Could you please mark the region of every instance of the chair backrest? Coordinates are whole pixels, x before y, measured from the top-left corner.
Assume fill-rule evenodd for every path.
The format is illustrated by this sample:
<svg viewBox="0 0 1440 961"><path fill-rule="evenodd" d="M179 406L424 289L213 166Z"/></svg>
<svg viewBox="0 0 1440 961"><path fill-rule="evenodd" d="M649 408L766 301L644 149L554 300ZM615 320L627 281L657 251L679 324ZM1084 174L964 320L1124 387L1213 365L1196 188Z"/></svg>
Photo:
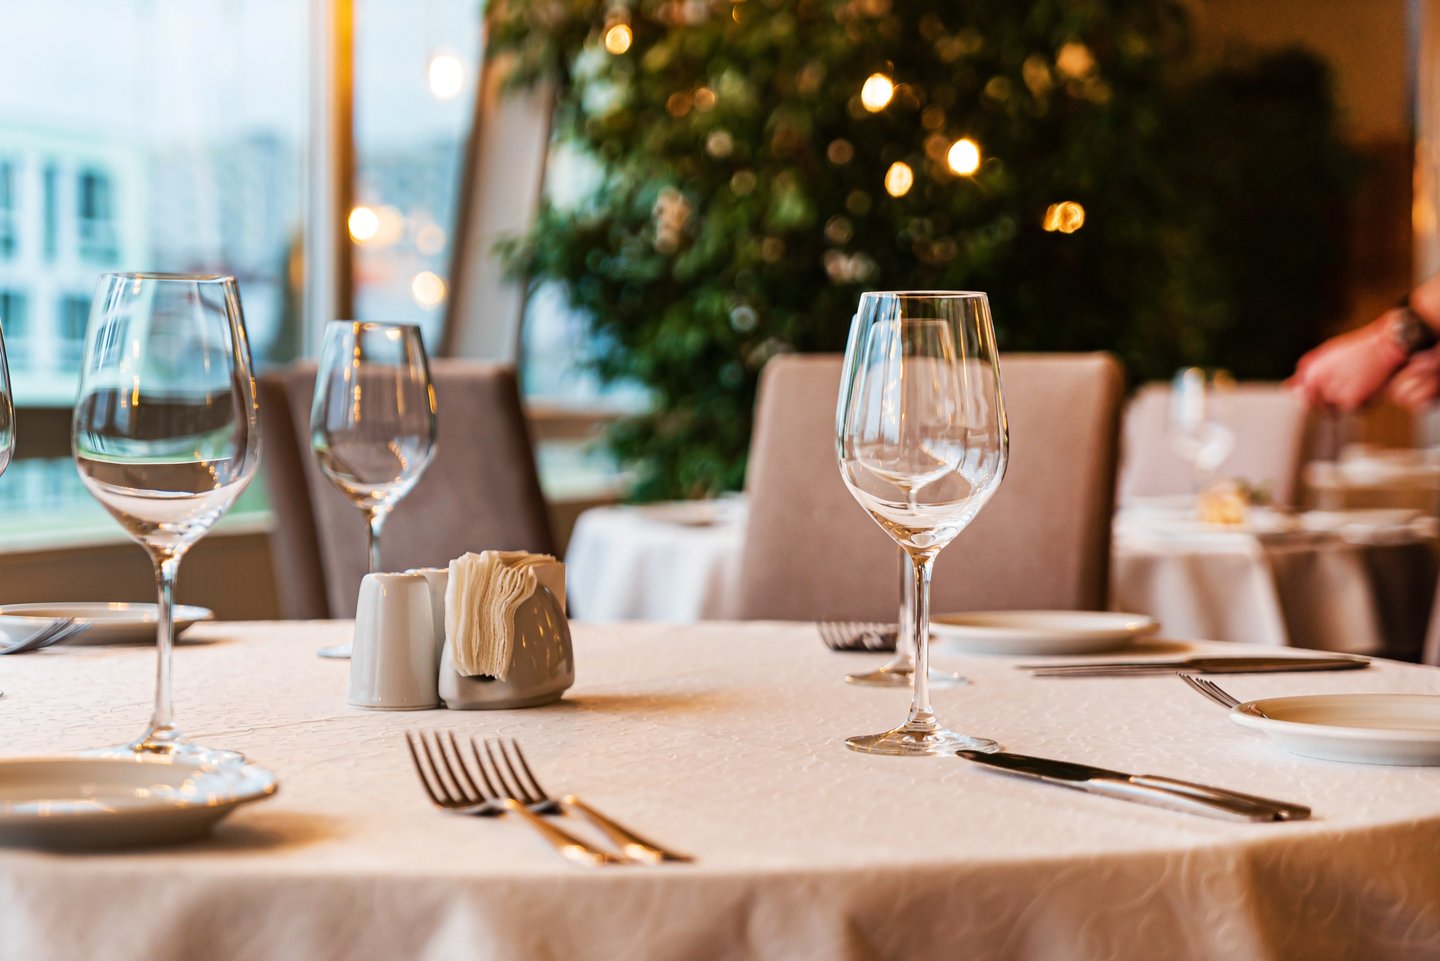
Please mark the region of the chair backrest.
<svg viewBox="0 0 1440 961"><path fill-rule="evenodd" d="M1110 531L1123 375L1115 360L1107 354L1009 354L1001 358L1002 383L1011 432L1010 463L998 494L938 558L933 582L932 611L988 609L1103 609L1106 601ZM841 479L834 452L834 419L842 359L835 355L781 355L762 371L746 484L749 506L735 612L741 618L893 620L897 614L897 547L855 501Z"/></svg>
<svg viewBox="0 0 1440 961"><path fill-rule="evenodd" d="M1278 383L1245 382L1225 391L1217 403L1217 415L1234 434L1234 449L1215 471L1218 478L1240 478L1251 484L1268 486L1277 504L1293 504L1306 440L1307 411L1292 392ZM1192 493L1193 483L1189 466L1170 449L1166 430L1171 391L1167 383L1153 383L1139 389L1125 411L1120 484L1120 501L1130 497Z"/></svg>
<svg viewBox="0 0 1440 961"><path fill-rule="evenodd" d="M465 552L495 549L553 552L554 544L513 369L509 365L438 359L430 365L436 393L438 435L435 457L415 487L393 510L382 535L382 562L386 570L442 565ZM289 411L291 430L283 441L267 435L266 474L276 518L276 568L285 616L353 617L360 580L367 571L364 518L359 510L324 477L309 450L309 421L316 369L307 363L261 379L261 410L270 402ZM309 572L318 566L323 575L323 614ZM296 456L273 456L273 448L290 444ZM305 593L286 581L308 584L309 596L286 597ZM313 553L300 542L309 537ZM304 501L291 492L306 491Z"/></svg>

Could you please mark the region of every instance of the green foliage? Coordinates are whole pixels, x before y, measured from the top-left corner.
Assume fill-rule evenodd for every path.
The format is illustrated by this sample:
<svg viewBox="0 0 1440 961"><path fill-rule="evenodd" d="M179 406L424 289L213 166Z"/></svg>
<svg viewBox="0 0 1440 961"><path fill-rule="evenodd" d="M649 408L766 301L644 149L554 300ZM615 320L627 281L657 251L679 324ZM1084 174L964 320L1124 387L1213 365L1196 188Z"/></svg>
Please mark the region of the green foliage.
<svg viewBox="0 0 1440 961"><path fill-rule="evenodd" d="M598 160L599 180L577 204L545 204L531 233L509 247L512 265L535 282L558 282L596 334L595 368L603 378L634 380L650 390L654 410L619 424L610 439L619 456L638 470L637 498L684 496L741 486L757 372L778 351L840 351L862 289L977 289L989 291L1001 346L1010 350L1113 350L1137 378L1165 376L1184 362L1226 363L1245 376L1278 376L1335 311L1322 295L1335 266L1325 230L1341 195L1341 162L1323 71L1302 56L1177 87L1168 78L1186 56L1189 32L1183 0L1035 0L1023 3L874 0L509 0L491 15L491 52L515 57L519 83L549 75L558 81L556 141ZM961 136L978 143L984 160L972 177L948 169L946 151ZM896 94L883 110L867 111L858 94L873 72L894 78ZM1046 229L1046 210L1064 200L1084 206L1084 225L1072 233ZM899 161L913 170L913 188L897 198L886 193L886 172ZM624 26L634 40L622 53L607 52L604 38L621 39Z"/></svg>

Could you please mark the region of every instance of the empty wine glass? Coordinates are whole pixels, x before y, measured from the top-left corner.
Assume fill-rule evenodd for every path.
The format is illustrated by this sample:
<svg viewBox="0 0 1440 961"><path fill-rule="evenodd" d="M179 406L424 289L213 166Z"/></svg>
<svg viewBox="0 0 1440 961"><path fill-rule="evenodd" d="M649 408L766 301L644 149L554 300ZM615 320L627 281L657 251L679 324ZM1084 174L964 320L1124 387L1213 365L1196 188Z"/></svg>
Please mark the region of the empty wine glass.
<svg viewBox="0 0 1440 961"><path fill-rule="evenodd" d="M148 553L155 568L158 597L156 702L151 724L136 742L99 753L166 755L209 765L239 759L238 753L202 747L186 740L174 723L171 696L174 584L182 556L236 500L253 476L259 457L257 413L249 347L235 278L227 276L112 272L101 277L91 310L72 429L73 454L84 486Z"/></svg>
<svg viewBox="0 0 1440 961"><path fill-rule="evenodd" d="M995 741L958 734L939 725L929 701L929 614L931 574L936 557L973 519L998 489L1008 457L1008 429L1002 400L997 352L986 295L974 292L866 292L853 322L837 406L837 455L842 476L851 493L910 558L915 595L910 628L916 646L912 704L906 723L890 731L846 739L851 750L892 755L941 755L963 750L997 751Z"/></svg>
<svg viewBox="0 0 1440 961"><path fill-rule="evenodd" d="M419 327L411 324L347 321L336 321L326 326L311 414L311 445L323 474L367 516L369 572L381 571L381 530L391 510L415 485L433 457L436 434L435 397ZM351 644L326 647L318 653L328 657L349 657Z"/></svg>
<svg viewBox="0 0 1440 961"><path fill-rule="evenodd" d="M1234 432L1222 422L1222 396L1233 382L1226 372L1192 367L1180 370L1172 381L1167 427L1167 438L1171 450L1189 465L1191 470L1192 493L1199 493L1234 448Z"/></svg>

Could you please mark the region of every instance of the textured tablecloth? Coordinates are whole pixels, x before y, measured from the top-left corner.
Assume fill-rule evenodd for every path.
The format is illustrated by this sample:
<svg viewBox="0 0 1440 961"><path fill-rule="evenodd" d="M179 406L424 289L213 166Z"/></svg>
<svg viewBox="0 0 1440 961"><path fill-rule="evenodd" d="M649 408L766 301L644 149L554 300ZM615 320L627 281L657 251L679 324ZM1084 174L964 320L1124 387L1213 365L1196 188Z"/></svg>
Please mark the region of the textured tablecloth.
<svg viewBox="0 0 1440 961"><path fill-rule="evenodd" d="M1316 819L1295 824L1236 824L1109 800L999 775L953 758L902 759L851 754L840 739L889 726L904 714L904 692L846 687L840 674L879 658L826 652L809 624L575 625L578 683L562 704L527 711L376 713L344 706L345 663L315 658L314 648L347 638L348 624L207 624L176 653L178 718L197 740L240 749L280 776L278 796L236 812L208 842L167 850L83 856L0 849L0 960L111 959L115 961L453 959L792 959L955 958L1033 961L1440 958L1440 768L1370 767L1287 756L1170 677L1034 680L1002 658L936 656L974 677L973 687L936 692L937 709L953 726L998 738L1009 749L1223 784L1312 804ZM560 860L519 822L439 814L421 795L401 740L403 730L426 727L521 738L542 779L699 858L695 864L582 871ZM130 738L145 722L154 657L148 648L60 648L0 661L0 749L7 755L80 748ZM1440 671L1388 662L1365 672L1234 677L1227 684L1241 696L1362 690L1440 693Z"/></svg>
<svg viewBox="0 0 1440 961"><path fill-rule="evenodd" d="M568 591L572 615L593 622L640 620L683 623L726 616L730 608L744 530L744 503L736 497L715 501L675 502L635 507L625 506L591 508L579 516L566 552Z"/></svg>

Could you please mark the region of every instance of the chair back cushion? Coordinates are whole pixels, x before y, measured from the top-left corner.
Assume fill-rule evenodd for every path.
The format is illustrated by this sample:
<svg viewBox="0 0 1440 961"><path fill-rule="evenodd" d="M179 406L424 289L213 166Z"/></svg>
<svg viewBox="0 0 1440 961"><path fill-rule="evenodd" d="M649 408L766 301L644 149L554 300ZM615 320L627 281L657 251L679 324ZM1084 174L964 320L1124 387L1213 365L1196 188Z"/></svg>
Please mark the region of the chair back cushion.
<svg viewBox="0 0 1440 961"><path fill-rule="evenodd" d="M493 549L553 552L554 544L522 409L517 379L511 366L463 360L433 360L430 367L436 394L438 437L433 459L415 487L398 503L386 521L380 543L383 569L397 571L418 567L443 566L465 552ZM328 617L350 617L354 614L360 580L368 570L365 515L321 473L309 447L309 419L315 379L314 364L299 365L285 373L288 404L310 504L326 590ZM276 553L277 577L285 580L287 557Z"/></svg>
<svg viewBox="0 0 1440 961"><path fill-rule="evenodd" d="M1288 389L1277 383L1245 382L1223 392L1216 402L1216 415L1234 434L1234 447L1215 472L1216 478L1240 478L1251 484L1267 486L1277 504L1293 505L1306 436L1307 412L1302 402ZM1188 494L1194 489L1190 466L1172 451L1166 434L1171 391L1167 383L1152 383L1139 389L1127 407L1124 417L1120 495L1121 504L1129 497Z"/></svg>
<svg viewBox="0 0 1440 961"><path fill-rule="evenodd" d="M1105 608L1122 372L1107 354L1009 354L1001 358L1001 376L1011 435L1009 466L997 495L936 560L932 612L990 609L1101 609ZM898 548L853 498L841 479L835 455L835 408L842 359L835 355L781 355L762 371L746 484L749 506L735 612L740 618L895 620L898 608Z"/></svg>

